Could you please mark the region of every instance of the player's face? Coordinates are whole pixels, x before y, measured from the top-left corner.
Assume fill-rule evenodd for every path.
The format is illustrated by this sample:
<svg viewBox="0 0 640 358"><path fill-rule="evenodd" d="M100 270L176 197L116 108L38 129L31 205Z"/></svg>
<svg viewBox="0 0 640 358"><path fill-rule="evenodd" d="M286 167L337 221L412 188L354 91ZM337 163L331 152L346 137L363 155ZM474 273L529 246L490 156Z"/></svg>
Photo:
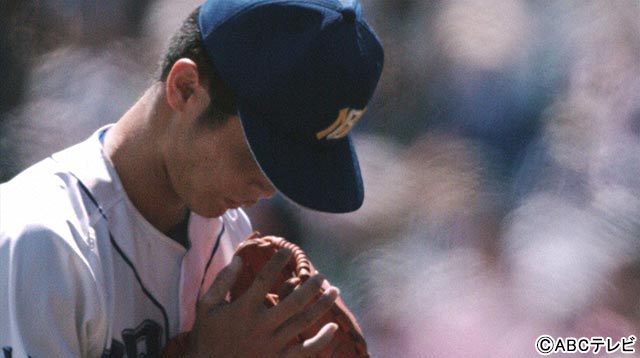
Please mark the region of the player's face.
<svg viewBox="0 0 640 358"><path fill-rule="evenodd" d="M239 116L230 116L225 123L214 128L196 121L189 121L190 124L178 129L170 151L166 161L168 173L174 190L190 209L201 216L210 217L220 216L228 209L251 205L263 198L268 198L274 195L276 190L260 169L253 156L244 135Z"/></svg>

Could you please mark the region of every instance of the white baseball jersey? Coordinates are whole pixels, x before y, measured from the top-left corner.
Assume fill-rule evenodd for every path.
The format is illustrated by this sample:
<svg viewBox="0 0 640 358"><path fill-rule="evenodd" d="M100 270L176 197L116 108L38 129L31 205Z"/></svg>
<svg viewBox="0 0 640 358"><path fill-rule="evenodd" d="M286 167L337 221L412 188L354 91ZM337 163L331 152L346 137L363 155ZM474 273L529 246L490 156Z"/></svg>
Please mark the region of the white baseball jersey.
<svg viewBox="0 0 640 358"><path fill-rule="evenodd" d="M114 167L103 152L100 137L103 129L85 141L36 164L0 187L0 348L5 357L156 357L169 338L192 327L197 298L206 292L221 268L229 262L237 244L251 233L250 222L242 210L229 210L221 218L207 219L191 213L188 224L189 250L157 230L138 212L126 195Z"/></svg>

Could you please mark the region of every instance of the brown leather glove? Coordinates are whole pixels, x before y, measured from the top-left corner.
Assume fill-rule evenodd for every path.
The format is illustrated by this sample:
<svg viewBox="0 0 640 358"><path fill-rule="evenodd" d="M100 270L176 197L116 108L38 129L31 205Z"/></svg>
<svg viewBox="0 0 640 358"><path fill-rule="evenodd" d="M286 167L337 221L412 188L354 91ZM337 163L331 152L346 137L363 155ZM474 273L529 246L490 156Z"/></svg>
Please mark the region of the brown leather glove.
<svg viewBox="0 0 640 358"><path fill-rule="evenodd" d="M315 269L301 248L281 237L269 236L260 237L258 233L254 233L238 246L235 255L240 256L244 265L230 293L232 301L246 291L251 285L256 275L269 260L280 248L285 247L291 250L293 254L288 264L281 273L280 278L265 297L265 305L270 306L277 305L279 301L292 292L296 285L303 283L314 273ZM305 340L314 336L322 326L331 322L338 324L338 328L331 343L324 348L316 357L321 358L344 358L369 357L365 341L362 332L353 315L348 309L339 296L333 306L327 313L301 334L291 344L299 344ZM326 281L323 290L329 287Z"/></svg>

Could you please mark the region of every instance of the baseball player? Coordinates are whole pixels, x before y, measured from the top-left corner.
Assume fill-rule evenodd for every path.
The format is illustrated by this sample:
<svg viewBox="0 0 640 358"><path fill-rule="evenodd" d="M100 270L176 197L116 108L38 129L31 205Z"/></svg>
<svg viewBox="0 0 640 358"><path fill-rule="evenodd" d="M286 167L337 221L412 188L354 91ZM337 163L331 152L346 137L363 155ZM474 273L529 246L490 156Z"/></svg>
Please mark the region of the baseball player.
<svg viewBox="0 0 640 358"><path fill-rule="evenodd" d="M349 131L364 112L382 71L383 53L379 40L364 19L360 5L354 1L322 0L208 0L191 14L172 39L157 80L116 123L97 130L89 139L39 162L0 187L0 348L5 357L159 357L165 344L182 332L188 332L184 354L189 357L311 357L330 341L337 325L327 324L312 338L292 347L286 343L320 317L339 296L333 286L315 299L324 278L316 274L270 310L261 301L291 253L285 248L272 257L245 295L230 303L225 299L242 263L232 257L237 244L253 231L241 207L274 195L276 190L300 205L321 211L341 213L358 209L363 199L362 182Z"/></svg>

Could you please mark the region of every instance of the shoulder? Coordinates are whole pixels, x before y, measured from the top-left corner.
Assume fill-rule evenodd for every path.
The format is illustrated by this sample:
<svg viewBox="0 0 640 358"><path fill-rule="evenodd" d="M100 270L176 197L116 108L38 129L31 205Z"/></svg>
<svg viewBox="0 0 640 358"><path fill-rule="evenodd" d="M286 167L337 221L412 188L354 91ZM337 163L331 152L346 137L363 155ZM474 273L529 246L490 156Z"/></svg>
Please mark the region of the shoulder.
<svg viewBox="0 0 640 358"><path fill-rule="evenodd" d="M72 286L84 286L93 290L93 273L86 257L73 239L65 236L61 230L41 224L30 224L24 226L22 230L10 236L3 233L0 237L0 256L2 260L0 271L10 272L11 276L7 278L10 284L10 289L18 291L65 292ZM31 296L21 294L18 296L29 297Z"/></svg>
<svg viewBox="0 0 640 358"><path fill-rule="evenodd" d="M106 316L104 306L104 294L96 279L96 271L90 266L86 257L73 239L66 237L62 230L39 223L30 223L11 236L0 234L0 281L6 289L0 296L0 316L4 317L0 325L0 343L13 347L18 353L27 352L34 356L86 356L83 352L98 351L104 346L102 341L106 334L105 328ZM41 340L44 331L51 340L47 341Z"/></svg>
<svg viewBox="0 0 640 358"><path fill-rule="evenodd" d="M45 264L51 264L55 260L61 260L71 265L76 261L83 262L87 252L86 244L89 229L87 213L80 193L76 184L67 177L56 172L54 161L46 160L26 170L10 181L0 185L0 250L4 256L9 255L8 259L0 267L9 262L16 265L23 260L30 261L36 260Z"/></svg>
<svg viewBox="0 0 640 358"><path fill-rule="evenodd" d="M32 308L38 305L59 305L61 310L65 307L71 307L76 300L95 299L96 294L95 271L89 263L92 252L87 243L86 213L76 188L70 187L65 178L55 174L49 162L45 161L25 171L9 182L0 185L0 280L8 286L8 300L16 300L13 305L17 316L31 317ZM25 305L17 303L27 299L34 304Z"/></svg>
<svg viewBox="0 0 640 358"><path fill-rule="evenodd" d="M90 263L94 254L88 243L89 225L81 194L70 179L56 172L54 162L47 159L26 170L10 181L0 185L0 281L9 288L6 298L10 300L16 300L13 305L16 317L29 317L33 320L38 321L31 315L34 306L56 304L62 312L65 307L75 307L74 302L88 300L94 305L97 298L96 270ZM27 299L31 304L16 304Z"/></svg>
<svg viewBox="0 0 640 358"><path fill-rule="evenodd" d="M66 278L82 284L91 284L94 271L90 264L92 251L87 243L88 239L86 234L80 229L75 220L52 210L35 209L30 213L25 213L25 210L18 208L12 214L0 214L0 271L8 271L12 272L11 280L16 280L15 284L20 286L26 282L33 283L38 281L48 285L57 282L64 282Z"/></svg>
<svg viewBox="0 0 640 358"><path fill-rule="evenodd" d="M69 174L59 170L57 165L52 159L47 159L27 169L11 180L0 185L0 235L7 236L15 236L25 231L30 232L29 228L39 228L35 231L45 228L64 236L61 232L69 231L69 225L74 226L87 215L78 185Z"/></svg>
<svg viewBox="0 0 640 358"><path fill-rule="evenodd" d="M8 182L0 184L0 284L7 289L0 291L0 344L13 347L19 355L27 351L34 356L85 356L84 352L102 349L102 340L105 336L104 289L101 285L101 264L95 244L95 232L92 227L97 219L96 210L89 205L73 175L54 160L48 158L27 169ZM51 340L43 341L41 333L46 331Z"/></svg>

